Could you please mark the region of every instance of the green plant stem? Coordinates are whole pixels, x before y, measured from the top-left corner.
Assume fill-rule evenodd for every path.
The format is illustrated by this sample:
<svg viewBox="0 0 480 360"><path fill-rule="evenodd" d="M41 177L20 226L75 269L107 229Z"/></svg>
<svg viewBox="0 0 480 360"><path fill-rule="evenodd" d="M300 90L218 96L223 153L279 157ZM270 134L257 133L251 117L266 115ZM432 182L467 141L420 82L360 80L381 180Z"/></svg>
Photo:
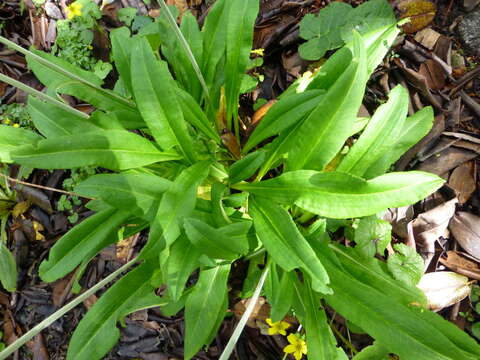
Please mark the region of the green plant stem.
<svg viewBox="0 0 480 360"><path fill-rule="evenodd" d="M264 269L256 288L252 297L250 298L249 303L245 311L235 329L226 346L219 359L220 360L226 360L230 359L230 357L241 334L244 328L254 309L259 297L269 270L269 264Z"/></svg>
<svg viewBox="0 0 480 360"><path fill-rule="evenodd" d="M88 115L80 111L75 109L64 103L46 94L26 85L21 82L14 79L6 75L0 73L0 81L4 82L13 86L29 94L37 97L43 100L63 109L75 115L87 119L90 117Z"/></svg>
<svg viewBox="0 0 480 360"><path fill-rule="evenodd" d="M175 19L169 9L164 0L160 0L159 3L163 11L165 11L167 20L170 24L175 34L179 40L193 67L199 81L204 91L207 103L211 104L211 97L210 99L209 91L202 73L193 53L189 45L184 36L179 28Z"/></svg>
<svg viewBox="0 0 480 360"><path fill-rule="evenodd" d="M349 349L353 354L357 354L358 352L358 350L345 338L335 326L331 325L331 328L333 331L342 341Z"/></svg>
<svg viewBox="0 0 480 360"><path fill-rule="evenodd" d="M104 93L109 97L112 97L123 103L128 106L133 108L135 107L134 103L115 93L107 91L107 90L84 79L83 78L64 69L60 66L53 63L30 51L1 36L0 37L0 42L9 47L27 56L32 57L36 61L46 66L51 69L60 73L70 78L80 82L88 86Z"/></svg>
<svg viewBox="0 0 480 360"><path fill-rule="evenodd" d="M0 360L6 359L6 358L17 350L36 335L82 302L102 288L120 274L125 271L137 262L137 258L135 258L125 264L101 281L70 302L42 321L6 348L0 353Z"/></svg>

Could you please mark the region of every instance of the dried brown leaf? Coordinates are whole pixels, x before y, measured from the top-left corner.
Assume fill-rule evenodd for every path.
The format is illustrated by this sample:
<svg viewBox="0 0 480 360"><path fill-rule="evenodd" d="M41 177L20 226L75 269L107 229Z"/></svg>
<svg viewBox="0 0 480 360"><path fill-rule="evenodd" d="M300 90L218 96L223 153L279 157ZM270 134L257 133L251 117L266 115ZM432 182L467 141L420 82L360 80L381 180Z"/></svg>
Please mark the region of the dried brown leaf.
<svg viewBox="0 0 480 360"><path fill-rule="evenodd" d="M480 266L477 261L475 261L469 258L462 253L455 251L447 251L446 256L439 259L440 263L441 263L453 271L466 276L472 279L480 280Z"/></svg>
<svg viewBox="0 0 480 360"><path fill-rule="evenodd" d="M428 26L433 20L435 16L436 12L436 5L430 1L422 0L403 0L398 4L398 8L401 13L401 18L410 18L410 22L403 25L403 28L406 33L413 33L418 31Z"/></svg>
<svg viewBox="0 0 480 360"><path fill-rule="evenodd" d="M450 200L428 211L419 215L412 223L412 229L416 244L419 248L420 252L426 263L425 267L427 267L435 251L435 242L442 236L447 238L446 234L449 222L454 215L457 202L458 202L457 197Z"/></svg>
<svg viewBox="0 0 480 360"><path fill-rule="evenodd" d="M456 191L460 204L466 203L469 199L476 189L476 180L475 161L469 161L457 167L451 174L449 180L449 185Z"/></svg>
<svg viewBox="0 0 480 360"><path fill-rule="evenodd" d="M480 260L480 217L474 215L466 212L458 212L452 219L449 226L452 234L463 249L472 256Z"/></svg>

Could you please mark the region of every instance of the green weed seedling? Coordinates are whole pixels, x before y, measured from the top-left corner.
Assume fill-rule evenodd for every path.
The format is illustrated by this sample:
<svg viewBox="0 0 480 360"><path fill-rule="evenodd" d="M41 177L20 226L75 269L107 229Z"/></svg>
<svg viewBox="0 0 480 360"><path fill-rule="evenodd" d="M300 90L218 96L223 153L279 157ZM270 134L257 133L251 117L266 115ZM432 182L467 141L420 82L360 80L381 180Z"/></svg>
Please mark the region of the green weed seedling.
<svg viewBox="0 0 480 360"><path fill-rule="evenodd" d="M416 255L398 246L398 255L387 263L379 259L391 239L390 226L377 216L387 209L415 203L437 190L445 182L434 174L416 171L387 173L395 161L431 129L434 111L428 107L407 118L409 92L399 85L369 119L356 119L369 76L383 59L399 32L392 13L388 17L391 21L366 30L351 30L347 40L318 70L292 84L270 108L248 139L241 129L238 108L252 49L253 29L259 6L259 0L216 0L201 29L190 12L183 15L180 26L162 1L161 16L149 30L132 36L128 27L111 31L112 57L120 77L114 91L103 87L100 77L51 54L23 49L0 37L0 41L26 54L29 66L50 93L68 94L92 105L97 110L88 116L45 94L30 90L28 109L37 132L0 125L0 161L45 169L68 169L91 166L109 170L89 177L73 188L76 194L94 199L86 205L96 213L77 225L56 242L39 268L40 278L52 283L89 261L105 247L118 241L118 229L127 224L137 224L136 230L149 227L148 240L137 258L120 269L139 264L110 287L81 320L71 339L67 356L68 360L101 359L121 337L116 324L133 311L158 306L169 316L183 310L185 321L184 356L188 360L214 339L230 303L229 274L237 262L248 262L250 267L242 293L253 297L220 358L228 360L260 293L271 303L271 324L281 321L288 314L294 314L302 326L300 331L275 325L291 338L286 353L304 357L306 341L310 360L348 359L331 329L323 306L327 305L376 340L374 344L359 352L345 344L358 359L384 358L391 352L405 359L428 360L477 360L480 356L480 346L462 330L426 308L425 295L415 286L418 279ZM2 360L28 339L113 278L118 271L38 325L0 354ZM347 247L331 240L330 233L348 227L356 247ZM410 264L412 277L398 268L405 263ZM354 145L345 149L346 140L355 137ZM166 290L159 297L156 291L162 284ZM0 80L23 86L1 75Z"/></svg>

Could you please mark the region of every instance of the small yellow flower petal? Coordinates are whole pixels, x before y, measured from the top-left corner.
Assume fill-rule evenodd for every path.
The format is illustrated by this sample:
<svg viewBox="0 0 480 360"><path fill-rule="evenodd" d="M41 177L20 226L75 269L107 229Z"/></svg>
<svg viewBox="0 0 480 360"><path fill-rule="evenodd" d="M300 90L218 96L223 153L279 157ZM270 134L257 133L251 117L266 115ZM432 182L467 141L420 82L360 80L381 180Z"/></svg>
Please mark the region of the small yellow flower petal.
<svg viewBox="0 0 480 360"><path fill-rule="evenodd" d="M9 125L11 122L12 121L8 118L7 117L4 121L5 124Z"/></svg>
<svg viewBox="0 0 480 360"><path fill-rule="evenodd" d="M265 49L263 48L257 48L259 49L255 49L251 50L251 53L254 54L261 56L264 56L264 53Z"/></svg>
<svg viewBox="0 0 480 360"><path fill-rule="evenodd" d="M295 351L294 356L296 360L300 360L302 357L303 356L301 352L299 351Z"/></svg>
<svg viewBox="0 0 480 360"><path fill-rule="evenodd" d="M274 323L272 322L271 318L267 318L266 321L267 324L272 327Z"/></svg>
<svg viewBox="0 0 480 360"><path fill-rule="evenodd" d="M81 10L83 6L83 5L76 2L75 2L67 6L67 18L70 20L77 16L81 16L82 14Z"/></svg>
<svg viewBox="0 0 480 360"><path fill-rule="evenodd" d="M12 127L16 128L19 128L21 126L17 123L16 123L12 125L14 126Z"/></svg>
<svg viewBox="0 0 480 360"><path fill-rule="evenodd" d="M294 335L293 333L288 335L287 340L288 340L290 344L295 345L297 344L299 339L298 338L295 334Z"/></svg>
<svg viewBox="0 0 480 360"><path fill-rule="evenodd" d="M268 335L275 335L277 332L275 328L271 327L268 329Z"/></svg>
<svg viewBox="0 0 480 360"><path fill-rule="evenodd" d="M288 345L282 350L286 353L294 353L296 351L296 347L294 345L290 344L291 345Z"/></svg>

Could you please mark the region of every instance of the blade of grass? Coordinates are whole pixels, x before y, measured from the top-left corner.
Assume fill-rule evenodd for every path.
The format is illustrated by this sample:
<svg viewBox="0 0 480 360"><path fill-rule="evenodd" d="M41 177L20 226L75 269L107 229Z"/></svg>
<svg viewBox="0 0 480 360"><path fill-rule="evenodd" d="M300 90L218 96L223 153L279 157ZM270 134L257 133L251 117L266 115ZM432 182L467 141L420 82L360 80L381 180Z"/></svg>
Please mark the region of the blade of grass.
<svg viewBox="0 0 480 360"><path fill-rule="evenodd" d="M112 92L107 91L101 87L94 84L66 70L59 66L24 48L7 39L0 35L0 43L2 43L8 47L34 59L36 61L48 67L53 70L58 72L68 77L104 93L108 95L106 96L112 97L122 102L126 105L133 108L136 106L132 102L119 95Z"/></svg>
<svg viewBox="0 0 480 360"><path fill-rule="evenodd" d="M43 100L61 108L75 115L87 119L90 117L88 115L80 111L75 109L64 103L46 94L26 85L21 82L14 79L6 75L0 73L0 81L4 82L13 86L27 93L37 97Z"/></svg>
<svg viewBox="0 0 480 360"><path fill-rule="evenodd" d="M163 11L165 11L167 19L175 33L188 57L193 67L202 87L204 91L207 102L210 103L210 98L209 91L202 73L198 64L189 45L177 24L177 23L169 9L164 0L160 0L159 3Z"/></svg>
<svg viewBox="0 0 480 360"><path fill-rule="evenodd" d="M99 282L91 288L61 308L38 324L23 335L2 351L0 353L0 360L3 360L13 353L44 329L92 295L102 288L108 283L137 262L137 258L136 257L122 266L104 279Z"/></svg>
<svg viewBox="0 0 480 360"><path fill-rule="evenodd" d="M230 357L241 334L244 328L254 309L259 297L269 270L269 266L266 266L261 276L253 295L250 299L249 303L245 311L235 329L226 346L219 359L220 360L226 360L230 359Z"/></svg>

